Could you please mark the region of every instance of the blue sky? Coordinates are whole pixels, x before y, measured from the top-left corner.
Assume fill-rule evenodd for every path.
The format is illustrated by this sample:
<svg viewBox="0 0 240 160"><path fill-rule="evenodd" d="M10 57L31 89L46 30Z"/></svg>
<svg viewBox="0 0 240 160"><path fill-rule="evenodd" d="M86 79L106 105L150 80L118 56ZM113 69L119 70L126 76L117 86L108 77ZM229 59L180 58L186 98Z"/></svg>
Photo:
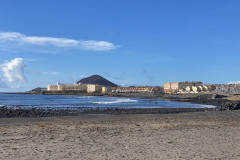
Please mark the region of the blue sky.
<svg viewBox="0 0 240 160"><path fill-rule="evenodd" d="M59 82L66 83L73 83L84 77L98 74L120 85L160 85L169 81L202 81L206 83L227 83L233 81L239 81L240 37L240 1L236 0L132 0L115 1L111 0L41 0L37 1L25 0L10 0L6 1L0 0L0 62L1 66L0 75L0 92L26 91L39 86L42 87Z"/></svg>

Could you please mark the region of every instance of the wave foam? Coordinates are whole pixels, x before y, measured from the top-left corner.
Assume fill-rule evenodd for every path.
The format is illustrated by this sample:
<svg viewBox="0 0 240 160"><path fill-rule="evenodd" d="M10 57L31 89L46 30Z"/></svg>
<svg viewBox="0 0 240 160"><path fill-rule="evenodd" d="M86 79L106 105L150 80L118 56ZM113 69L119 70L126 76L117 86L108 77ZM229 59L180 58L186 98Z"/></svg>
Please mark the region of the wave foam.
<svg viewBox="0 0 240 160"><path fill-rule="evenodd" d="M125 99L118 99L114 101L102 102L91 102L94 104L109 104L122 103L128 103L137 102L137 100Z"/></svg>
<svg viewBox="0 0 240 160"><path fill-rule="evenodd" d="M201 109L202 108L216 108L216 106L210 105L199 105Z"/></svg>

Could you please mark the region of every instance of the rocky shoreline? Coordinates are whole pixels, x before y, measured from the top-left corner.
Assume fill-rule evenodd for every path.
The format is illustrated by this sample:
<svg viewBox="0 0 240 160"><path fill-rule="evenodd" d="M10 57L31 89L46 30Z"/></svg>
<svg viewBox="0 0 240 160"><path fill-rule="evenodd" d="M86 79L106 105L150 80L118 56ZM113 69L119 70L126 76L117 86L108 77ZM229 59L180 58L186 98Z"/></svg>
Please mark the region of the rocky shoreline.
<svg viewBox="0 0 240 160"><path fill-rule="evenodd" d="M167 99L173 101L184 102L188 102L207 105L212 105L216 106L216 109L219 110L235 110L240 109L240 96L239 98L237 93L237 95L231 94L221 94L211 93L209 94L184 94L186 95L178 94L174 95L174 94L165 95L164 94L163 99Z"/></svg>
<svg viewBox="0 0 240 160"><path fill-rule="evenodd" d="M102 115L100 114L117 115L138 114L170 114L179 113L198 112L209 111L213 111L216 109L212 108L157 108L137 109L110 109L112 108L104 109L94 109L80 110L82 109L77 110L65 109L66 110L46 109L34 109L36 108L28 109L20 109L22 108L16 109L11 109L3 107L1 107L0 110L0 118L21 117L29 118L32 117L46 117L65 116L69 116L90 115L95 114Z"/></svg>

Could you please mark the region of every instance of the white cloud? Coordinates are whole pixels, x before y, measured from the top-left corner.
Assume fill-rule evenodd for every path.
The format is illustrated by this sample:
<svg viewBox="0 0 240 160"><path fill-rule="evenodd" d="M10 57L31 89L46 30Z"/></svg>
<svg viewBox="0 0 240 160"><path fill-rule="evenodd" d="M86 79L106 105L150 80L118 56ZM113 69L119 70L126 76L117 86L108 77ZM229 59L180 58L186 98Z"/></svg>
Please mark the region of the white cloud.
<svg viewBox="0 0 240 160"><path fill-rule="evenodd" d="M102 51L112 50L121 46L117 46L112 43L105 41L85 40L76 40L64 38L47 37L27 36L23 34L16 32L0 32L0 43L5 43L9 44L6 46L11 46L11 43L14 47L17 44L23 46L21 45L26 45L45 46L49 46L65 48L71 48L87 50ZM6 47L3 49L7 49Z"/></svg>
<svg viewBox="0 0 240 160"><path fill-rule="evenodd" d="M0 32L0 40L11 41L16 41L22 37L25 36L21 34L16 32Z"/></svg>
<svg viewBox="0 0 240 160"><path fill-rule="evenodd" d="M114 44L104 41L97 41L91 40L89 41L80 41L81 45L79 46L84 49L91 50L97 50L101 51L108 50L112 50L120 46L115 46Z"/></svg>
<svg viewBox="0 0 240 160"><path fill-rule="evenodd" d="M10 61L11 62L6 61L1 65L0 66L1 71L3 71L5 79L3 80L10 82L26 82L26 79L24 73L24 69L26 66L26 65L25 61L21 58L16 58Z"/></svg>

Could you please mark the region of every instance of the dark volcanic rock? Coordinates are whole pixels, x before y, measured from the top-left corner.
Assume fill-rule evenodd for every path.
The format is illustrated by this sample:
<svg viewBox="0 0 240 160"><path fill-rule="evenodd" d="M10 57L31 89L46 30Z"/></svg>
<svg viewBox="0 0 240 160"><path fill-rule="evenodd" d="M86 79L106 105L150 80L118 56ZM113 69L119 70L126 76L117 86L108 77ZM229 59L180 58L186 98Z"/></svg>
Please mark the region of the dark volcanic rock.
<svg viewBox="0 0 240 160"><path fill-rule="evenodd" d="M115 115L136 114L164 114L179 113L196 112L207 111L211 111L214 109L206 108L158 108L138 109L121 109L117 108L115 109L111 108L103 109L97 109L77 110L68 110L42 109L11 109L2 107L1 109L0 107L0 118L21 117L38 117L67 116L76 116L90 114L111 114Z"/></svg>
<svg viewBox="0 0 240 160"><path fill-rule="evenodd" d="M213 94L212 97L212 99L221 98L227 97L228 96L217 94Z"/></svg>
<svg viewBox="0 0 240 160"><path fill-rule="evenodd" d="M76 115L76 113L74 113L70 110L60 110L48 109L50 110L42 109L34 109L36 108L30 109L13 109L1 107L0 110L0 118L20 117L43 117L60 116L69 116Z"/></svg>
<svg viewBox="0 0 240 160"><path fill-rule="evenodd" d="M236 102L226 101L225 104L224 102L220 108L222 110L235 110L240 109L240 102Z"/></svg>
<svg viewBox="0 0 240 160"><path fill-rule="evenodd" d="M224 96L213 94L200 94L198 95L190 94L188 95L164 95L163 98L166 99L174 101L183 102L189 102L199 104L209 105L213 105L217 107L216 109L224 110L222 108L223 104L229 100L227 100L220 97L226 97Z"/></svg>
<svg viewBox="0 0 240 160"><path fill-rule="evenodd" d="M115 87L119 86L106 79L98 75L94 75L86 78L84 78L77 82L78 84L82 83L80 84L94 84L101 85L109 87Z"/></svg>

